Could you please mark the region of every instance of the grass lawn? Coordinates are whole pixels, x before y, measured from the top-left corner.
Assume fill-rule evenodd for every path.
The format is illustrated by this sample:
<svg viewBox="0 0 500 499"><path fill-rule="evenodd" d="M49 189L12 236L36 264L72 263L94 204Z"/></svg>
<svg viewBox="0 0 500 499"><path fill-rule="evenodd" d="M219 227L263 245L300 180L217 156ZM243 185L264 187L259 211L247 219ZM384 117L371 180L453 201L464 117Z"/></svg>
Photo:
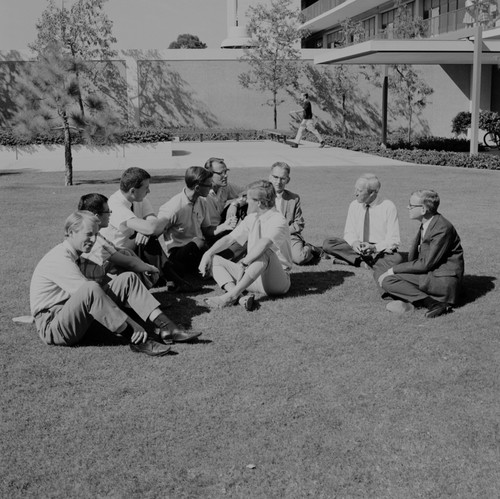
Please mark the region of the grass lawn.
<svg viewBox="0 0 500 499"><path fill-rule="evenodd" d="M2 365L0 471L0 497L238 498L352 498L442 498L498 497L500 493L500 349L498 288L500 225L500 172L424 166L387 167L374 170L382 182L381 194L395 201L399 211L403 250L407 250L419 224L409 221L406 206L412 189L434 187L442 197L441 212L454 223L462 239L466 263L465 287L460 306L451 314L434 320L425 319L421 310L403 317L387 313L367 270L334 265L327 259L316 266L294 268L291 292L284 298L259 300L258 310L246 313L240 306L213 312L204 307L202 298L220 292L210 283L196 295L160 295L174 320L204 331L201 343L174 346L178 354L156 359L132 353L127 346L93 345L71 348L47 347L40 341L33 326L13 324L12 317L29 313L29 281L37 261L62 239L63 222L83 193L98 192L109 195L116 190L120 172L75 172L75 187L63 187L63 173L0 173L1 235L0 357ZM294 168L289 188L301 194L307 224L304 236L319 244L326 234L341 235L355 180L364 170L356 167L334 168ZM183 187L183 171L154 172L151 199L156 208ZM231 181L242 184L268 175L263 169L231 170Z"/></svg>

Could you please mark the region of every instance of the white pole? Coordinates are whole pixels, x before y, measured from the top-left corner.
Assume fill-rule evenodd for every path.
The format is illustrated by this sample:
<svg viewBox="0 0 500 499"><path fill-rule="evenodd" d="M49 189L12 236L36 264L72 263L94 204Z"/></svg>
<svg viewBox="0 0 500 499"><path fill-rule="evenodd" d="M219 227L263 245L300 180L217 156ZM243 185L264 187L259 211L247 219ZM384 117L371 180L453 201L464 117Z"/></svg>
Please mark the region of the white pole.
<svg viewBox="0 0 500 499"><path fill-rule="evenodd" d="M478 140L479 118L480 107L481 85L481 73L482 65L481 61L482 57L482 27L478 21L475 27L474 41L473 64L472 69L473 73L472 82L472 94L471 98L472 102L471 113L471 129L470 152L470 156L478 154Z"/></svg>

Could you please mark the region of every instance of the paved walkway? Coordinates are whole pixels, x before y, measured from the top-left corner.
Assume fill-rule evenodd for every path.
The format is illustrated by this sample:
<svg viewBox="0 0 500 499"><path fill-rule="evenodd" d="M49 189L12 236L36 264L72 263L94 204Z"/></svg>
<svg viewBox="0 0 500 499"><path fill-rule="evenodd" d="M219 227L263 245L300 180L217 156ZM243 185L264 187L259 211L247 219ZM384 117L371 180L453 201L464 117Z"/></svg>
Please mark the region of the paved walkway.
<svg viewBox="0 0 500 499"><path fill-rule="evenodd" d="M75 170L82 171L124 169L133 166L139 166L148 170L183 169L195 165L202 166L209 157L220 157L225 159L230 168L239 168L258 167L269 168L271 164L277 161L284 161L293 167L346 166L369 166L408 165L406 163L364 153L332 147L319 148L317 143L303 142L299 148L292 148L285 144L266 140L258 141L171 142L171 152L162 147L156 149L152 146L143 146L133 151L118 149L111 153L100 153L96 152L83 154L74 153L73 165ZM0 152L0 171L12 171L27 170L48 172L64 170L64 154L62 150L52 151L46 150L17 156L11 152L9 156L4 152Z"/></svg>

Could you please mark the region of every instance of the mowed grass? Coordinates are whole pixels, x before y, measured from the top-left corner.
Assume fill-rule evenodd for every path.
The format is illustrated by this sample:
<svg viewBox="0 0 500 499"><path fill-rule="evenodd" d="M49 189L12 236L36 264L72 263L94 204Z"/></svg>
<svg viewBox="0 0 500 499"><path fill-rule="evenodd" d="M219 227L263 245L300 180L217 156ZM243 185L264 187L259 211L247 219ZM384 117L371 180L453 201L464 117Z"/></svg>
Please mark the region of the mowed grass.
<svg viewBox="0 0 500 499"><path fill-rule="evenodd" d="M399 210L403 250L407 250L419 224L409 221L406 208L411 190L433 187L442 195L441 212L456 225L465 250L466 272L462 301L452 314L433 320L425 319L421 310L404 317L391 315L377 293L368 270L333 265L328 259L315 266L294 268L290 295L277 299L261 299L256 312L246 312L240 307L210 312L203 304L203 297L220 293L211 282L198 295L159 295L174 320L205 331L199 344L175 346L176 355L156 359L132 353L127 346L93 345L71 348L47 347L39 340L34 327L12 323L12 317L29 313L28 291L31 274L38 260L62 238L64 221L83 193L100 192L109 195L116 190L120 172L75 172L76 187L62 187L63 173L0 173L1 245L0 357L2 365L1 497L170 497L320 498L341 497L398 498L499 497L500 419L499 387L500 345L498 276L500 231L499 172L423 166L403 167L389 166L372 170L383 181L381 195L393 199ZM363 168L294 168L289 188L301 194L307 224L304 236L319 244L327 234L341 235L354 184ZM183 171L153 172L151 199L156 209L183 187ZM231 170L231 181L242 184L269 175L266 169Z"/></svg>

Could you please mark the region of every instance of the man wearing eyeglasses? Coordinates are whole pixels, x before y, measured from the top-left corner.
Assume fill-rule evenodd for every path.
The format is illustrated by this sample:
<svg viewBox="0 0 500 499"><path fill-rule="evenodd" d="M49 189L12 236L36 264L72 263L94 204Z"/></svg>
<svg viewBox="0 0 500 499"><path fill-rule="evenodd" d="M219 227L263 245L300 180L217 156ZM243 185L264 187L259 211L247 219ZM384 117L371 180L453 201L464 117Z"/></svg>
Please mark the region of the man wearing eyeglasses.
<svg viewBox="0 0 500 499"><path fill-rule="evenodd" d="M409 252L408 262L399 263L388 270L378 278L380 286L396 300L387 305L388 310L395 313L411 312L415 306L428 308L425 317L434 318L450 312L457 299L464 272L464 257L460 239L453 225L437 211L440 203L439 194L433 190L418 190L411 195L408 207L410 219L420 221L420 227Z"/></svg>
<svg viewBox="0 0 500 499"><path fill-rule="evenodd" d="M160 207L158 214L159 223L155 233L159 235L159 240L164 252L173 266L175 272L181 275L191 272L197 273L197 269L202 256L207 246L206 239L215 237L219 232L231 230L230 222L212 226L206 199L212 187L212 173L203 167L193 166L187 169L185 175L185 189Z"/></svg>
<svg viewBox="0 0 500 499"><path fill-rule="evenodd" d="M228 174L230 170L226 165L224 159L211 157L206 162L204 167L213 174L212 179L212 187L207 197L207 204L209 211L212 225L217 226L225 219L229 219L233 217L238 217L238 211L246 205L246 188L237 185L228 181Z"/></svg>

